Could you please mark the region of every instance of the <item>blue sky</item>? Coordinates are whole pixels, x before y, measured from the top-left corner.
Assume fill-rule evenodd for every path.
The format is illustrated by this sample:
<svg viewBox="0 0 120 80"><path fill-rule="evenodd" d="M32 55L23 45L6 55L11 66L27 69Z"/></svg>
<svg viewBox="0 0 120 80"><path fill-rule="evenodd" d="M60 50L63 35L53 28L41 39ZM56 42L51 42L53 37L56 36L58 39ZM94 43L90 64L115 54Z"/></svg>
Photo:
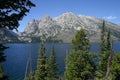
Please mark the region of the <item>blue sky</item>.
<svg viewBox="0 0 120 80"><path fill-rule="evenodd" d="M80 14L88 16L94 16L100 18L105 19L114 23L119 24L120 24L120 0L32 0L33 3L36 4L36 7L33 8L29 11L31 12L26 15L28 16L26 16L20 21L20 25L18 29L20 31L18 32L24 31L25 28L27 24L30 20L34 18L35 19L39 20L42 17L46 15L48 15L52 17L53 18L62 14L66 12L71 12L75 14Z"/></svg>

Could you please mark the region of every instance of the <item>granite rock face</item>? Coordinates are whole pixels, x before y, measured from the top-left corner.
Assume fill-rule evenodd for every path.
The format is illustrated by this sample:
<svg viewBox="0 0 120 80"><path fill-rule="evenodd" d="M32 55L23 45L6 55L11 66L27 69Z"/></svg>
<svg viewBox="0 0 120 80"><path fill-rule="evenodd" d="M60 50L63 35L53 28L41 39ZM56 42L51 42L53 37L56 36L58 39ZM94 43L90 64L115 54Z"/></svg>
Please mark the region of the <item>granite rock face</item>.
<svg viewBox="0 0 120 80"><path fill-rule="evenodd" d="M64 42L71 42L72 38L74 38L75 35L77 31L81 29L81 28L85 29L91 41L98 41L100 38L100 34L103 21L102 19L91 16L77 15L74 14L70 12L66 12L68 13L64 13L61 15L52 19L51 17L47 15L43 17L39 20L32 19L28 24L25 29L24 32L20 33L19 36L21 36L25 38L27 37L31 38L36 37L34 38L39 38L44 34L48 40L49 39L62 40ZM106 24L105 27L106 30L110 28L111 29L111 33L113 38L116 39L119 37L120 37L120 25L119 25L106 21L105 24Z"/></svg>

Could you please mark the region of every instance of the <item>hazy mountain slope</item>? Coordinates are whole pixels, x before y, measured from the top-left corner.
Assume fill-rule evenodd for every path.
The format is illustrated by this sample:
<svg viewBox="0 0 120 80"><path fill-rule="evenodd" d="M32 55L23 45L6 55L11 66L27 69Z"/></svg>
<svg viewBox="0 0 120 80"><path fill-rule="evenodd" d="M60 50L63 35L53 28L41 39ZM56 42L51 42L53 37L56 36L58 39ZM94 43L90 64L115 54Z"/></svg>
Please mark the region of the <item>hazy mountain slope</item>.
<svg viewBox="0 0 120 80"><path fill-rule="evenodd" d="M18 36L17 34L10 30L4 28L0 28L0 43L1 41L4 42L13 42L13 40L16 40Z"/></svg>

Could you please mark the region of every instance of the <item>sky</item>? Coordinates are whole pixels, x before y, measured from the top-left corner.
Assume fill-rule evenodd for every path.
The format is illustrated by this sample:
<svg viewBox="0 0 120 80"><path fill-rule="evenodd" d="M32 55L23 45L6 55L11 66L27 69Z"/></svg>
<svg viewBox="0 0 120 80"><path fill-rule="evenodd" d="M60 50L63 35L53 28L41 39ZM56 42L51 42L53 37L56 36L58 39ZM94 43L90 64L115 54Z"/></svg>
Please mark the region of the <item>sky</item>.
<svg viewBox="0 0 120 80"><path fill-rule="evenodd" d="M80 15L93 16L99 18L101 18L114 23L119 24L120 24L120 0L32 0L32 2L37 6L32 8L31 8L30 12L26 14L28 15L26 16L20 21L20 25L18 29L19 32L25 31L24 30L30 20L31 21L33 19L40 20L40 18L45 17L43 16L48 15L52 17L53 18L58 16L66 12L71 12L77 15L78 15L82 14Z"/></svg>

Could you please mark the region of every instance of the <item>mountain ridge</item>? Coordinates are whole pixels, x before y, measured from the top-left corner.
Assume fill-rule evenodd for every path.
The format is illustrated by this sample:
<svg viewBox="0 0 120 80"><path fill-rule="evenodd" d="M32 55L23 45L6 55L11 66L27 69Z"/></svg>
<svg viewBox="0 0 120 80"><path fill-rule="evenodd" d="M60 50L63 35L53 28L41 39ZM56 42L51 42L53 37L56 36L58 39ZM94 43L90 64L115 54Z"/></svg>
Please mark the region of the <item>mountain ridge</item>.
<svg viewBox="0 0 120 80"><path fill-rule="evenodd" d="M71 12L66 12L68 13L63 13L63 14L57 17L53 18L52 18L49 16L48 15L41 18L40 20L36 20L34 19L29 22L24 31L25 32L23 32L18 36L22 36L22 38L23 39L19 38L20 40L24 40L25 37L30 37L28 38L32 41L33 40L32 37L41 39L39 38L44 34L45 34L47 39L62 40L64 42L71 42L72 38L74 38L75 35L77 31L81 29L81 28L85 29L88 34L88 36L92 42L94 40L98 41L100 38L100 34L103 21L102 19L90 16L80 15L76 15ZM115 24L107 21L106 22L105 20L106 24L105 26L106 30L110 28L111 29L111 33L113 37L114 38L116 39L120 37L119 35L120 31L120 25Z"/></svg>
<svg viewBox="0 0 120 80"><path fill-rule="evenodd" d="M17 36L18 38L18 35L16 33L11 30L9 30L5 28L0 28L0 43L13 42L18 40Z"/></svg>

